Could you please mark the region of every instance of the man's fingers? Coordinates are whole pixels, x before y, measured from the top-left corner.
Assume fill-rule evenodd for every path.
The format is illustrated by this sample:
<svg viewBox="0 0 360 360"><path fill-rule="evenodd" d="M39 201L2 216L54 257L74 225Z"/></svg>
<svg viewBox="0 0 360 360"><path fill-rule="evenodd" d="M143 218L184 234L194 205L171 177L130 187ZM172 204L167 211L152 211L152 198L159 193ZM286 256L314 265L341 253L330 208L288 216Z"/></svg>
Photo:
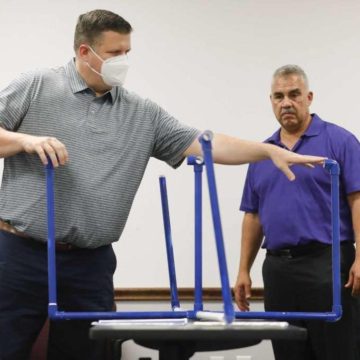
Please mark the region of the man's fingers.
<svg viewBox="0 0 360 360"><path fill-rule="evenodd" d="M296 156L296 158L290 160L294 163L298 163L313 164L324 164L324 161L328 158L324 157L314 156L306 155L308 156L303 155L301 156Z"/></svg>
<svg viewBox="0 0 360 360"><path fill-rule="evenodd" d="M23 147L24 151L30 154L33 153L37 153L41 161L44 165L48 165L48 158L50 159L54 167L58 167L59 164L64 165L68 160L68 153L66 147L60 141L53 137L39 137L28 135L23 139Z"/></svg>
<svg viewBox="0 0 360 360"><path fill-rule="evenodd" d="M249 308L249 303L248 298L249 298L251 294L250 290L250 286L244 285L246 286L241 286L238 290L236 294L237 294L237 300L236 302L238 306L241 311L249 311L250 307Z"/></svg>
<svg viewBox="0 0 360 360"><path fill-rule="evenodd" d="M251 286L249 285L245 285L245 298L248 299L251 297Z"/></svg>
<svg viewBox="0 0 360 360"><path fill-rule="evenodd" d="M47 157L45 152L41 146L39 145L35 147L35 151L38 155L40 158L41 162L45 165L49 164L48 163Z"/></svg>
<svg viewBox="0 0 360 360"><path fill-rule="evenodd" d="M241 311L248 311L250 310L249 303L245 298L246 297L240 297L239 301L237 303L238 306Z"/></svg>
<svg viewBox="0 0 360 360"><path fill-rule="evenodd" d="M353 275L351 271L349 274L349 277L347 282L344 286L345 288L349 288L352 287L353 281Z"/></svg>
<svg viewBox="0 0 360 360"><path fill-rule="evenodd" d="M46 153L49 157L54 167L58 167L59 165L59 164L58 160L57 155L54 149L49 143L45 143L43 146L44 149Z"/></svg>
<svg viewBox="0 0 360 360"><path fill-rule="evenodd" d="M353 297L354 296L356 297L360 296L360 278L355 277L352 271L351 270L347 283L343 286L346 288L351 288L352 290L351 292Z"/></svg>
<svg viewBox="0 0 360 360"><path fill-rule="evenodd" d="M314 165L310 163L306 163L305 166L311 168L315 168L315 166Z"/></svg>
<svg viewBox="0 0 360 360"><path fill-rule="evenodd" d="M290 170L289 166L285 165L285 166L280 167L280 169L287 177L290 181L292 181L296 178L295 177L294 173Z"/></svg>
<svg viewBox="0 0 360 360"><path fill-rule="evenodd" d="M58 160L61 165L64 165L68 160L68 154L66 148L60 141L55 138L51 138L49 142L55 151Z"/></svg>
<svg viewBox="0 0 360 360"><path fill-rule="evenodd" d="M355 277L353 282L352 291L352 296L356 296L356 297L360 295L360 279Z"/></svg>

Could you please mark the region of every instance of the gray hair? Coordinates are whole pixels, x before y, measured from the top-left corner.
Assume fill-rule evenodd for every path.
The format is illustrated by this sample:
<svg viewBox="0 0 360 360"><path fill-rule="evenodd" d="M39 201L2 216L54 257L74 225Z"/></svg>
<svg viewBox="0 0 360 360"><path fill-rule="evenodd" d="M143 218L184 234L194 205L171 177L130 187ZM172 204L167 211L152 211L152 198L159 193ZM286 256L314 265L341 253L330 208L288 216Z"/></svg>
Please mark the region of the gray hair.
<svg viewBox="0 0 360 360"><path fill-rule="evenodd" d="M289 75L296 75L302 78L304 82L306 87L309 88L309 84L307 76L303 69L300 66L292 64L290 64L282 66L275 71L273 75L273 80L278 77L285 77Z"/></svg>

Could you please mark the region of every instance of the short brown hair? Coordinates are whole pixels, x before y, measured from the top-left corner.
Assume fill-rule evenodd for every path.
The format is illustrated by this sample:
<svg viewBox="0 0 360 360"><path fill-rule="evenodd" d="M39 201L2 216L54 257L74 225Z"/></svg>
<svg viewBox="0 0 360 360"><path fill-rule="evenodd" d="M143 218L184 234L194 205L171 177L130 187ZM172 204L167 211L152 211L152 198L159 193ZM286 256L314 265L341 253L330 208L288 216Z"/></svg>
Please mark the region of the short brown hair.
<svg viewBox="0 0 360 360"><path fill-rule="evenodd" d="M103 31L113 31L124 34L128 34L132 31L132 27L125 19L118 15L110 11L97 9L86 13L79 16L76 27L75 31L74 40L74 50L76 51L82 43L87 43L93 45L96 41Z"/></svg>

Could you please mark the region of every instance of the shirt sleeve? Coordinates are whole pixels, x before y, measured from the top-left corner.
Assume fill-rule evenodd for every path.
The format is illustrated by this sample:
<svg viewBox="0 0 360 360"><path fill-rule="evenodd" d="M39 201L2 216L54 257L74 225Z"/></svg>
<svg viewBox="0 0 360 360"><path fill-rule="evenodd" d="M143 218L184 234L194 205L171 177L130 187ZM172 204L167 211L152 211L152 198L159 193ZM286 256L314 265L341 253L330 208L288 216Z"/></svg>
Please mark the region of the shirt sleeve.
<svg viewBox="0 0 360 360"><path fill-rule="evenodd" d="M335 155L335 159L339 162L341 174L340 172L341 181L343 185L345 193L348 194L355 192L360 191L360 144L358 140L354 135L347 131L346 136L342 137L333 137L334 140L333 145L333 151Z"/></svg>
<svg viewBox="0 0 360 360"><path fill-rule="evenodd" d="M240 206L240 210L245 212L258 213L259 205L259 197L253 187L253 181L254 165L250 164L247 172L245 184L244 186L242 198Z"/></svg>
<svg viewBox="0 0 360 360"><path fill-rule="evenodd" d="M21 75L14 80L4 89L0 91L0 126L7 130L16 131L21 124L22 121L27 112L34 94L35 84L35 73L26 73Z"/></svg>
<svg viewBox="0 0 360 360"><path fill-rule="evenodd" d="M153 118L155 129L155 136L152 156L158 159L166 162L171 166L175 168L179 166L184 159L183 153L187 149L200 133L200 131L187 125L183 124L169 114L157 104L150 102L150 105L153 112Z"/></svg>

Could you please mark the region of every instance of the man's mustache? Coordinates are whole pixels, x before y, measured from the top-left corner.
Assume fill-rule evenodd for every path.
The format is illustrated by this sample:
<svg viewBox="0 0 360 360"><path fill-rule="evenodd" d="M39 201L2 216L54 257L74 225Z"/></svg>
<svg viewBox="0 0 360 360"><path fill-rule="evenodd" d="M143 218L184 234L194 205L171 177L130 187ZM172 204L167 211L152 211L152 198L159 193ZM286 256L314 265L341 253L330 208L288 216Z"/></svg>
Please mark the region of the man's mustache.
<svg viewBox="0 0 360 360"><path fill-rule="evenodd" d="M288 114L295 114L295 110L293 109L284 109L283 111L282 109L281 115Z"/></svg>

